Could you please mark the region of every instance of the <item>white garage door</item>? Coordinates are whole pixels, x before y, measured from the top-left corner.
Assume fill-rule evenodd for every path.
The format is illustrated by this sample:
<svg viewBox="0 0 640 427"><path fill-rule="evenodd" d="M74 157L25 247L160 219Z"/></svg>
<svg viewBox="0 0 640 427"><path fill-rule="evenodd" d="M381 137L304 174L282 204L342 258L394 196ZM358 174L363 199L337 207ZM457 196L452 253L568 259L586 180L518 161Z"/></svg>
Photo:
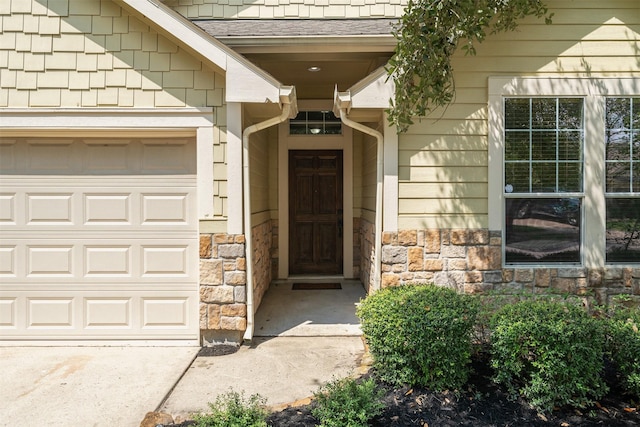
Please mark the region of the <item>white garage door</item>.
<svg viewBox="0 0 640 427"><path fill-rule="evenodd" d="M196 202L196 160L195 141L188 139L40 139L0 139L0 340L65 340L69 341L178 340L198 340L198 242Z"/></svg>

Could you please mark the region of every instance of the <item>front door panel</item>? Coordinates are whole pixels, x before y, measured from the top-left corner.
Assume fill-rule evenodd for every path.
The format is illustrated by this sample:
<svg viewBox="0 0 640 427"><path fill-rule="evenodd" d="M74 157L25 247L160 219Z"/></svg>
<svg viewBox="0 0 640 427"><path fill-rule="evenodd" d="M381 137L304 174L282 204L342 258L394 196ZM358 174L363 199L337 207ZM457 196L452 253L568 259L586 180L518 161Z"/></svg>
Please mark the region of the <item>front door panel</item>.
<svg viewBox="0 0 640 427"><path fill-rule="evenodd" d="M343 218L343 185L342 178L343 170L342 151L333 150L319 151L296 150L289 153L289 177L290 185L289 203L290 233L289 258L290 274L342 274Z"/></svg>

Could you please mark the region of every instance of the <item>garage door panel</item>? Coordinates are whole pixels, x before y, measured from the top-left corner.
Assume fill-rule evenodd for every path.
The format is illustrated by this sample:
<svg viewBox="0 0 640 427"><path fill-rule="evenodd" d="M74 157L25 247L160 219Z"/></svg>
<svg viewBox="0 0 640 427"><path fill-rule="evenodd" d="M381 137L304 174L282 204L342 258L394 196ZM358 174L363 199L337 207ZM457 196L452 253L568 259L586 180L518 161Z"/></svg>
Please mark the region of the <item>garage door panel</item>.
<svg viewBox="0 0 640 427"><path fill-rule="evenodd" d="M27 256L26 265L27 275L31 277L74 277L74 257L73 255L74 249L73 245L26 245Z"/></svg>
<svg viewBox="0 0 640 427"><path fill-rule="evenodd" d="M131 193L83 193L84 202L83 217L85 225L132 225L131 200L132 196Z"/></svg>
<svg viewBox="0 0 640 427"><path fill-rule="evenodd" d="M167 186L160 187L140 186L135 188L113 187L102 180L93 182L94 187L82 187L58 180L52 181L48 185L66 189L64 191L44 189L42 182L18 183L18 179L3 179L2 190L12 187L19 190L14 192L3 191L0 195L0 230L7 232L14 230L29 231L34 230L59 231L73 228L75 233L89 233L96 230L146 231L157 230L165 232L185 231L190 230L195 232L198 226L196 213L197 205L195 187L173 186L169 192Z"/></svg>
<svg viewBox="0 0 640 427"><path fill-rule="evenodd" d="M197 302L190 291L161 290L151 297L146 291L85 291L81 292L61 291L46 297L39 296L39 292L23 291L18 292L16 297L0 297L0 333L4 339L27 339L34 336L50 339L91 339L137 340L156 339L198 339L197 321Z"/></svg>
<svg viewBox="0 0 640 427"><path fill-rule="evenodd" d="M15 225L16 221L16 193L0 193L0 226L4 226Z"/></svg>
<svg viewBox="0 0 640 427"><path fill-rule="evenodd" d="M73 297L29 297L26 299L27 305L27 329L74 329L74 314L75 310Z"/></svg>
<svg viewBox="0 0 640 427"><path fill-rule="evenodd" d="M0 330L7 329L15 329L17 326L17 298L0 298Z"/></svg>
<svg viewBox="0 0 640 427"><path fill-rule="evenodd" d="M17 256L16 252L17 250L16 246L10 245L4 245L0 247L0 277L6 278L10 278L17 277L17 271L16 264Z"/></svg>
<svg viewBox="0 0 640 427"><path fill-rule="evenodd" d="M66 233L50 234L46 238L22 239L15 238L17 233L2 238L3 244L0 248L0 277L4 277L2 288L10 286L9 278L15 278L14 282L52 284L63 283L68 285L94 283L110 283L116 280L126 283L146 283L169 282L177 285L185 283L193 284L199 275L197 269L197 239L179 239L172 236L156 239L140 233L123 234L109 238L101 238L98 233L75 238L65 238Z"/></svg>
<svg viewBox="0 0 640 427"><path fill-rule="evenodd" d="M70 174L74 172L74 154L72 150L73 146L71 141L29 141L27 151L27 166L30 172L37 173L61 173Z"/></svg>
<svg viewBox="0 0 640 427"><path fill-rule="evenodd" d="M108 139L34 139L0 140L0 230L2 237L0 248L0 339L28 341L61 340L76 342L83 340L198 340L198 235L195 162L195 144L193 140Z"/></svg>

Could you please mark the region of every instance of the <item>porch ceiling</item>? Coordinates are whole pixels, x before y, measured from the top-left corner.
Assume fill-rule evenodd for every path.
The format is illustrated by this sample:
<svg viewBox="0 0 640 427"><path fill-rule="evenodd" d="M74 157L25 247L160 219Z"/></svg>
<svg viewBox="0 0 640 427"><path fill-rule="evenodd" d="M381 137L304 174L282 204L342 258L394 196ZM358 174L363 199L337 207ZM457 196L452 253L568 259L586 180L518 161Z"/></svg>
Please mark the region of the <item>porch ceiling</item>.
<svg viewBox="0 0 640 427"><path fill-rule="evenodd" d="M353 19L331 20L324 19L288 20L223 20L193 21L203 30L237 52L284 84L295 85L298 99L332 99L335 86L340 90L347 89L387 62L394 52L396 41L391 34L393 19ZM313 72L309 71L309 67L320 67L319 71Z"/></svg>

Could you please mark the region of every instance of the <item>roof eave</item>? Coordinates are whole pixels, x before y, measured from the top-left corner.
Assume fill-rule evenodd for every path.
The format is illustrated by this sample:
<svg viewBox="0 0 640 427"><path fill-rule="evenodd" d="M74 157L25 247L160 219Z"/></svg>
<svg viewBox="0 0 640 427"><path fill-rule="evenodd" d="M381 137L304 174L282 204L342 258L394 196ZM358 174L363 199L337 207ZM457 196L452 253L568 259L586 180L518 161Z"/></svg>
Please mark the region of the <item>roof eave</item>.
<svg viewBox="0 0 640 427"><path fill-rule="evenodd" d="M187 19L167 6L156 0L115 0L123 7L142 20L151 24L159 32L211 66L216 71L225 73L227 86L226 95L226 102L267 102L280 103L280 90L283 85L277 80L219 41L205 33ZM251 83L251 90L241 90Z"/></svg>

